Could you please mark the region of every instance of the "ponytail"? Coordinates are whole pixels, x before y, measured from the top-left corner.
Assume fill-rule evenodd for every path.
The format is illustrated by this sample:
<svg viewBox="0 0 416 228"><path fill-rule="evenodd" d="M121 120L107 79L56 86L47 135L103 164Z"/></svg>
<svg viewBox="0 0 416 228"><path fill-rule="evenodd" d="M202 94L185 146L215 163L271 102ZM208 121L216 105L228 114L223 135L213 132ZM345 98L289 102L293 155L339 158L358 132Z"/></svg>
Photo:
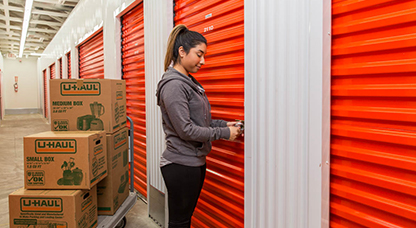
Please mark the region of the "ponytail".
<svg viewBox="0 0 416 228"><path fill-rule="evenodd" d="M180 59L178 57L179 53L178 49L182 46L184 50L188 55L190 49L201 43L205 43L207 46L207 42L204 36L199 33L194 31L190 31L184 24L180 24L176 26L171 32L168 39L167 50L165 58L164 67L165 72L173 61L174 65L179 62Z"/></svg>

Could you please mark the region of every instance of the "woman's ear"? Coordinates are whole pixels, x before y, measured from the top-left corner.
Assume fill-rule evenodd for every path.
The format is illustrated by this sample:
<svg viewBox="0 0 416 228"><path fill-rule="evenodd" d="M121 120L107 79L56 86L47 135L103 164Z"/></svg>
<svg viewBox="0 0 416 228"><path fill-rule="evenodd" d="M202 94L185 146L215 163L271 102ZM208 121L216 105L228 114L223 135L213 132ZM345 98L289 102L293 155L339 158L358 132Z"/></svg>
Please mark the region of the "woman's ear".
<svg viewBox="0 0 416 228"><path fill-rule="evenodd" d="M178 50L179 57L182 58L186 55L186 51L185 53L183 46L180 46Z"/></svg>

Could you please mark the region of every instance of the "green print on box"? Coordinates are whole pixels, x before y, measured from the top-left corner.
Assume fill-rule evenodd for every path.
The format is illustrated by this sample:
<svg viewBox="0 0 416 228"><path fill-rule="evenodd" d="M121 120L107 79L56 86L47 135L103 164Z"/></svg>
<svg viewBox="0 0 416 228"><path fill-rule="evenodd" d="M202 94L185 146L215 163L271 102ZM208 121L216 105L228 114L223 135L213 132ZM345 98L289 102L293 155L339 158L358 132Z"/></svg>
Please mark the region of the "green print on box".
<svg viewBox="0 0 416 228"><path fill-rule="evenodd" d="M28 227L32 225L37 228L68 228L68 226L66 222L62 221L51 221L32 219L14 219L13 223L15 224L13 225L20 225L26 227Z"/></svg>
<svg viewBox="0 0 416 228"><path fill-rule="evenodd" d="M83 228L84 228L88 226L87 218L87 214L84 214L80 220L78 222L78 227Z"/></svg>
<svg viewBox="0 0 416 228"><path fill-rule="evenodd" d="M114 150L116 150L127 143L127 132L121 132L123 133L116 134L114 137Z"/></svg>
<svg viewBox="0 0 416 228"><path fill-rule="evenodd" d="M26 176L27 174L27 185L30 186L43 186L45 181L45 172L40 170L36 170L32 171L27 171Z"/></svg>
<svg viewBox="0 0 416 228"><path fill-rule="evenodd" d="M83 174L82 170L78 168L78 167L72 170L72 169L75 165L74 158L70 158L70 159L68 162L64 161L64 162L61 166L62 171L63 169L63 178L60 178L57 182L58 185L80 185L82 182L83 178Z"/></svg>
<svg viewBox="0 0 416 228"><path fill-rule="evenodd" d="M76 149L77 147L76 140L72 139L39 139L35 140L35 153L40 154L74 154L78 151Z"/></svg>
<svg viewBox="0 0 416 228"><path fill-rule="evenodd" d="M68 131L69 127L69 120L61 120L57 119L59 120L54 120L53 122L54 130L57 131Z"/></svg>
<svg viewBox="0 0 416 228"><path fill-rule="evenodd" d="M119 194L124 193L125 189L126 186L129 180L128 171L126 171L125 174L120 177L121 184L120 185L118 191Z"/></svg>
<svg viewBox="0 0 416 228"><path fill-rule="evenodd" d="M22 197L20 200L20 210L23 212L52 212L50 211L57 212L62 212L63 210L63 202L61 198L44 198L26 197Z"/></svg>
<svg viewBox="0 0 416 228"><path fill-rule="evenodd" d="M95 156L93 159L92 166L92 172L94 177L96 177L98 174L98 169L99 165L97 160Z"/></svg>
<svg viewBox="0 0 416 228"><path fill-rule="evenodd" d="M103 122L99 117L103 115L105 113L105 109L103 105L102 104L97 102L94 102L90 104L91 115L89 114L82 116L78 117L77 120L77 129L80 130L86 131L87 130L95 131L100 130L104 130L104 126Z"/></svg>
<svg viewBox="0 0 416 228"><path fill-rule="evenodd" d="M60 85L60 91L62 96L97 96L101 95L101 84L98 82L84 82L79 86L78 87L77 82L62 82Z"/></svg>

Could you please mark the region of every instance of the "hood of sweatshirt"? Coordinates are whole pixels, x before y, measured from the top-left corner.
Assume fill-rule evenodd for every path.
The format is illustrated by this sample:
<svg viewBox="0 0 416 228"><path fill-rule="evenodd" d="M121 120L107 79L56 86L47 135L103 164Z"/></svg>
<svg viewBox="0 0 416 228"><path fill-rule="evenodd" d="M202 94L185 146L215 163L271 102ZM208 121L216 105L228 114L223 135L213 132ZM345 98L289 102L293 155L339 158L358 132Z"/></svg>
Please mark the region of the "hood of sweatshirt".
<svg viewBox="0 0 416 228"><path fill-rule="evenodd" d="M163 86L168 82L172 80L180 80L186 83L193 89L197 92L201 94L202 94L201 90L203 91L202 85L191 75L187 76L181 73L172 67L169 67L167 71L163 74L162 78L159 82L157 88L156 94L157 98L157 103L159 107L160 105L160 92ZM197 87L199 86L200 88Z"/></svg>

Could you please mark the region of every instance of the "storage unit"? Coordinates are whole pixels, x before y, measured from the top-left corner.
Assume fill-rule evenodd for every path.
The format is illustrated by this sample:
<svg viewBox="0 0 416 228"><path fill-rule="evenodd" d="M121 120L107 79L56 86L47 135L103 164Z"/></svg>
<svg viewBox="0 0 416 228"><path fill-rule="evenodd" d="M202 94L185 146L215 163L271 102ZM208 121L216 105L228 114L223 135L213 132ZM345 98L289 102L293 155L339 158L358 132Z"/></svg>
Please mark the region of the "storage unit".
<svg viewBox="0 0 416 228"><path fill-rule="evenodd" d="M416 110L415 89L416 78L415 57L416 1L400 1L385 0L381 1L332 1L332 84L331 89L332 97L331 146L330 227L416 227L416 119L414 114Z"/></svg>
<svg viewBox="0 0 416 228"><path fill-rule="evenodd" d="M58 60L59 64L59 68L60 72L59 78L62 79L63 77L63 76L62 72L63 74L62 70L63 66L62 65L62 57Z"/></svg>
<svg viewBox="0 0 416 228"><path fill-rule="evenodd" d="M50 69L50 79L55 79L56 78L55 63L54 63L49 67Z"/></svg>
<svg viewBox="0 0 416 228"><path fill-rule="evenodd" d="M71 54L69 51L66 55L67 61L67 75L68 79L71 79Z"/></svg>
<svg viewBox="0 0 416 228"><path fill-rule="evenodd" d="M184 24L191 30L199 32L205 36L208 42L205 64L198 73L193 75L203 85L212 107L212 118L233 121L237 119L244 119L244 0L232 0L224 1L216 0L210 1L176 0L175 5L175 25ZM244 147L243 138L238 142L232 142L221 140L213 142L213 148L207 159L207 171L205 183L192 221L192 227L244 227Z"/></svg>
<svg viewBox="0 0 416 228"><path fill-rule="evenodd" d="M145 87L144 37L143 8L143 4L139 4L122 17L122 60L123 78L126 82L126 87L127 115L134 121L134 158L135 164L134 185L136 190L145 197L147 197L147 179L146 156L146 132Z"/></svg>
<svg viewBox="0 0 416 228"><path fill-rule="evenodd" d="M103 34L102 30L83 43L78 47L79 55L79 78L92 79L104 79L104 55Z"/></svg>
<svg viewBox="0 0 416 228"><path fill-rule="evenodd" d="M47 118L48 118L48 84L47 71L45 68L43 71L43 76L44 92L44 105L43 103L44 109L44 117Z"/></svg>

